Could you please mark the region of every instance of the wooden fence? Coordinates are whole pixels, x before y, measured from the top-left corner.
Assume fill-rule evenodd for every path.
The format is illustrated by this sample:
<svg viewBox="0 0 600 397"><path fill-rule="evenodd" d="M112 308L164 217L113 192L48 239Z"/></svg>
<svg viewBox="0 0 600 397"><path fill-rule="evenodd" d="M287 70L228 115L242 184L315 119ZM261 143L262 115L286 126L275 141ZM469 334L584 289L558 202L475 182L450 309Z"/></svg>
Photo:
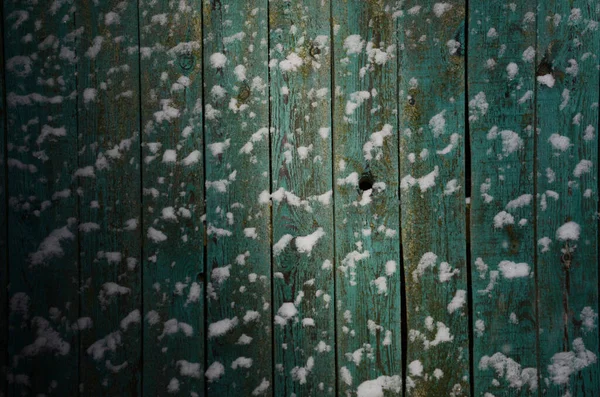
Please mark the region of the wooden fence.
<svg viewBox="0 0 600 397"><path fill-rule="evenodd" d="M0 227L0 288L1 396L391 396L599 396L598 263L598 124L600 33L598 0L186 0L4 0L2 12Z"/></svg>

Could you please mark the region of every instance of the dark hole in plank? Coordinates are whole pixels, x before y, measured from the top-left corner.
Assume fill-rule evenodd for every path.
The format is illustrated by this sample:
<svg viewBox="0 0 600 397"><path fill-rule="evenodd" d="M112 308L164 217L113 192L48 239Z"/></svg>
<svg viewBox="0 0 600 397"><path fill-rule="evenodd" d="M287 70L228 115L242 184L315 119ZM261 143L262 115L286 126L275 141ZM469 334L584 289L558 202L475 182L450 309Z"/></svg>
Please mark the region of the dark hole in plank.
<svg viewBox="0 0 600 397"><path fill-rule="evenodd" d="M364 173L359 180L359 189L363 191L367 190L372 189L374 181L374 179L371 173Z"/></svg>

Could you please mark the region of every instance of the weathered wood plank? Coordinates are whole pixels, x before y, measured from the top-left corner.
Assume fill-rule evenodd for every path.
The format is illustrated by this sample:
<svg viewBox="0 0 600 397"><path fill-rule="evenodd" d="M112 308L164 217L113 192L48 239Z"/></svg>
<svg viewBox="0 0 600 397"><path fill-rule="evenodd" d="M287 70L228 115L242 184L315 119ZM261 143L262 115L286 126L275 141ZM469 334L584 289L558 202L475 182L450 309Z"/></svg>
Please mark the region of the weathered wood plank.
<svg viewBox="0 0 600 397"><path fill-rule="evenodd" d="M143 385L144 395L165 395L169 393L183 395L204 395L204 228L202 221L204 212L202 99L202 45L201 0L187 0L182 2L144 1L139 3L141 61L141 100L143 201L143 292L144 296Z"/></svg>
<svg viewBox="0 0 600 397"><path fill-rule="evenodd" d="M0 358L0 397L5 397L7 393L7 376L8 366L6 350L8 343L8 269L9 265L8 258L7 231L8 233L7 192L7 181L8 171L6 159L6 145L7 141L6 128L7 125L5 103L5 92L4 77L5 73L4 50L4 38L3 34L4 28L3 9L0 8L0 281L0 345L3 348L4 352Z"/></svg>
<svg viewBox="0 0 600 397"><path fill-rule="evenodd" d="M269 2L270 41L269 58L271 81L271 125L273 129L271 139L273 243L273 310L275 318L274 335L275 395L331 395L335 390L334 284L333 279L334 241L332 189L331 103L330 2L322 0L295 2L278 0Z"/></svg>
<svg viewBox="0 0 600 397"><path fill-rule="evenodd" d="M77 23L84 27L79 40L78 75L78 122L80 130L79 168L75 176L78 182L81 220L80 229L81 291L81 313L93 321L93 328L81 335L81 391L87 395L140 395L141 391L141 217L139 80L137 3L111 0L98 2L82 2L77 6L76 17Z"/></svg>
<svg viewBox="0 0 600 397"><path fill-rule="evenodd" d="M585 0L550 0L538 3L537 67L537 192L537 236L539 308L539 330L541 389L545 396L584 396L600 389L599 378L600 373L597 360L599 346L597 324L598 302L598 179L598 103L599 95L598 62L600 46L599 11L597 2Z"/></svg>
<svg viewBox="0 0 600 397"><path fill-rule="evenodd" d="M72 178L77 166L77 135L75 86L75 41L77 37L73 16L73 1L58 2L49 8L32 1L11 0L3 2L7 106L7 146L9 218L9 309L9 395L44 395L48 393L64 396L78 395L78 334L76 328L79 306L78 298L77 201Z"/></svg>
<svg viewBox="0 0 600 397"><path fill-rule="evenodd" d="M205 119L206 141L207 272L211 276L208 284L207 311L208 334L207 345L207 368L208 396L272 395L272 372L271 256L270 208L258 199L270 193L268 54L268 4L266 0L250 0L242 2L234 0L204 1Z"/></svg>
<svg viewBox="0 0 600 397"><path fill-rule="evenodd" d="M400 158L401 178L402 239L406 288L408 331L406 389L408 395L422 396L465 395L469 393L469 370L465 217L464 174L465 83L464 78L464 31L465 1L456 0L443 3L410 0L404 3L398 20L400 47L399 64Z"/></svg>
<svg viewBox="0 0 600 397"><path fill-rule="evenodd" d="M468 62L469 118L471 142L472 190L470 219L472 272L474 388L475 396L491 395L537 395L537 366L535 302L534 183L534 99L536 26L534 17L538 1L528 0L510 5L503 1L474 0L469 3L469 35ZM515 371L499 373L497 369L515 366Z"/></svg>
<svg viewBox="0 0 600 397"><path fill-rule="evenodd" d="M382 392L398 395L402 390L400 240L398 181L398 145L397 100L396 23L393 13L393 1L338 0L332 4L335 91L333 128L335 199L336 249L336 311L338 370L338 396Z"/></svg>

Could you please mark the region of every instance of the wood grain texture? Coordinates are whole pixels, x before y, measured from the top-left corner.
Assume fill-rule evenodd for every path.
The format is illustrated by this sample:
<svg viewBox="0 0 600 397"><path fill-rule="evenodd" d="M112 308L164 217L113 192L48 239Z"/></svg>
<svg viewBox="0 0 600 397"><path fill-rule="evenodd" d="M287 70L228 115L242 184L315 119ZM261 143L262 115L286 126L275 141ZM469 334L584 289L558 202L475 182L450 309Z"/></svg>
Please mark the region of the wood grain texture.
<svg viewBox="0 0 600 397"><path fill-rule="evenodd" d="M338 356L338 395L348 395L371 387L395 395L401 394L402 388L400 240L398 182L398 130L396 102L397 98L396 25L391 1L340 0L333 3L332 14L334 30L333 54L335 85L333 130L336 243L336 323L337 331L336 352Z"/></svg>
<svg viewBox="0 0 600 397"><path fill-rule="evenodd" d="M242 1L204 1L204 53L205 71L206 125L207 251L207 271L211 275L208 283L207 310L208 335L207 344L207 365L211 368L224 367L224 373L218 377L207 377L209 396L272 395L273 386L272 369L271 257L270 208L258 198L270 193L268 54L268 2L263 0Z"/></svg>
<svg viewBox="0 0 600 397"><path fill-rule="evenodd" d="M78 333L74 326L78 317L78 308L77 199L72 178L77 166L77 135L75 86L75 39L72 1L57 3L50 9L38 7L35 2L13 1L3 2L7 105L7 145L9 221L8 243L10 247L9 270L9 390L8 395L32 395L49 394L65 396L77 395L78 384Z"/></svg>
<svg viewBox="0 0 600 397"><path fill-rule="evenodd" d="M184 395L202 395L204 389L204 227L202 220L204 211L202 97L202 29L201 1L189 0L181 2L144 1L139 4L141 60L141 99L143 202L143 292L144 296L143 395L164 395L170 393Z"/></svg>
<svg viewBox="0 0 600 397"><path fill-rule="evenodd" d="M472 176L472 190L470 220L473 317L473 359L475 396L494 395L537 395L537 366L534 268L535 264L534 219L534 97L536 24L531 15L535 13L537 1L527 0L512 6L502 1L478 1L469 2L468 81ZM515 372L498 374L497 367L515 366ZM525 270L518 275L511 273L510 266L519 266Z"/></svg>
<svg viewBox="0 0 600 397"><path fill-rule="evenodd" d="M402 238L406 288L407 326L408 331L406 389L409 396L469 395L468 309L466 255L464 173L465 105L464 29L465 3L459 0L444 3L432 1L408 1L403 4L398 22L399 42L399 76L400 146Z"/></svg>
<svg viewBox="0 0 600 397"><path fill-rule="evenodd" d="M112 0L99 2L83 2L77 6L76 22L84 28L78 41L78 122L80 130L79 163L77 177L81 219L80 235L81 285L81 313L93 321L93 328L81 335L81 392L90 395L139 395L141 391L141 240L142 236L141 219L139 66L138 17L137 3Z"/></svg>
<svg viewBox="0 0 600 397"><path fill-rule="evenodd" d="M583 396L600 389L599 383L597 314L598 310L598 166L598 102L599 96L598 59L600 47L599 11L597 2L582 0L573 1L552 0L539 3L538 9L536 126L538 131L537 148L537 193L539 197L537 214L539 309L539 341L540 349L541 391L546 396Z"/></svg>
<svg viewBox="0 0 600 397"><path fill-rule="evenodd" d="M312 0L301 2L269 1L269 54L271 97L271 125L273 129L271 138L272 196L273 287L275 395L332 395L335 391L334 285L333 280L334 241L332 189L331 96L330 1Z"/></svg>

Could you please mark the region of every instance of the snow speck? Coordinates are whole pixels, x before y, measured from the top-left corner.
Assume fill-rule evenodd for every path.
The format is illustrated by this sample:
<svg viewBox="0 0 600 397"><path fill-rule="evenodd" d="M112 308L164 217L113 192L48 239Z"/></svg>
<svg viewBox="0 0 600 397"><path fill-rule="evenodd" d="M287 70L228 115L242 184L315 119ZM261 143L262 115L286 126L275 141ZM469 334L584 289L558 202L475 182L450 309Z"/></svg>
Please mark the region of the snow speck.
<svg viewBox="0 0 600 397"><path fill-rule="evenodd" d="M444 117L446 110L443 110L443 111L437 114L431 118L429 122L429 126L433 132L435 137L437 138L438 137L445 132L446 121Z"/></svg>
<svg viewBox="0 0 600 397"><path fill-rule="evenodd" d="M559 135L560 134L555 133L550 136L550 137L548 141L550 142L554 149L559 150L563 152L567 150L571 145L570 140L568 137Z"/></svg>
<svg viewBox="0 0 600 397"><path fill-rule="evenodd" d="M573 221L569 221L558 228L556 232L556 238L561 241L575 241L579 239L581 229L580 225Z"/></svg>
<svg viewBox="0 0 600 397"><path fill-rule="evenodd" d="M387 261L385 265L386 273L387 276L391 276L395 273L397 268L397 264L395 261L391 260L389 261Z"/></svg>
<svg viewBox="0 0 600 397"><path fill-rule="evenodd" d="M340 186L346 185L350 185L358 188L359 176L357 172L353 172L344 178L338 178L336 183Z"/></svg>
<svg viewBox="0 0 600 397"><path fill-rule="evenodd" d="M530 272L530 266L526 263L517 263L507 260L503 260L498 264L498 268L501 272L504 277L509 279L516 278L525 277L529 276Z"/></svg>
<svg viewBox="0 0 600 397"><path fill-rule="evenodd" d="M298 311L296 307L293 302L284 302L280 307L277 312L275 319L276 324L283 326L290 320L298 314Z"/></svg>
<svg viewBox="0 0 600 397"><path fill-rule="evenodd" d="M408 364L408 369L410 373L411 376L419 377L422 376L423 372L423 367L422 363L418 360L415 360Z"/></svg>
<svg viewBox="0 0 600 397"><path fill-rule="evenodd" d="M356 54L360 53L364 46L364 41L362 40L360 35L357 34L353 35L349 35L344 41L343 47L346 51L347 55Z"/></svg>
<svg viewBox="0 0 600 397"><path fill-rule="evenodd" d="M280 255L283 251L289 244L292 240L293 236L289 234L286 234L280 238L278 242L273 245L273 255L276 256Z"/></svg>
<svg viewBox="0 0 600 397"><path fill-rule="evenodd" d="M210 324L209 323L208 332L208 337L211 338L223 336L238 325L238 317L234 317L230 319L227 318Z"/></svg>
<svg viewBox="0 0 600 397"><path fill-rule="evenodd" d="M545 85L550 88L552 88L555 84L555 79L552 74L547 74L545 75L539 76L538 75L537 80L540 84Z"/></svg>
<svg viewBox="0 0 600 397"><path fill-rule="evenodd" d="M478 337L479 337L483 336L485 329L485 323L483 320L479 319L475 321L475 331Z"/></svg>
<svg viewBox="0 0 600 397"><path fill-rule="evenodd" d="M593 331L597 327L596 322L598 315L590 306L587 306L582 309L580 317L585 333Z"/></svg>
<svg viewBox="0 0 600 397"><path fill-rule="evenodd" d="M175 394L175 393L179 392L180 388L180 383L178 379L176 378L172 378L167 386L167 392L171 394Z"/></svg>
<svg viewBox="0 0 600 397"><path fill-rule="evenodd" d="M206 378L207 378L209 383L213 383L212 382L217 380L224 374L225 370L224 366L219 362L215 361L208 367L205 373Z"/></svg>
<svg viewBox="0 0 600 397"><path fill-rule="evenodd" d="M478 366L480 370L485 371L491 368L494 370L498 377L506 379L508 382L510 387L520 389L524 386L528 386L529 390L533 391L537 390L538 385L537 376L537 369L529 367L524 369L519 363L499 352L498 352L490 356L483 356L480 361Z"/></svg>
<svg viewBox="0 0 600 397"><path fill-rule="evenodd" d="M451 314L458 310L462 308L466 302L466 291L464 290L457 290L455 295L451 301L447 306L447 311Z"/></svg>
<svg viewBox="0 0 600 397"><path fill-rule="evenodd" d="M593 166L593 164L590 160L586 160L584 159L579 162L576 166L573 172L574 176L579 178L582 175L590 172Z"/></svg>
<svg viewBox="0 0 600 397"><path fill-rule="evenodd" d="M167 236L162 232L152 227L149 227L147 233L147 237L151 240L156 243L163 242L167 240Z"/></svg>
<svg viewBox="0 0 600 397"><path fill-rule="evenodd" d="M296 248L299 253L307 253L309 257L310 254L317 241L322 238L325 234L324 229L320 227L313 233L306 236L301 236L296 238Z"/></svg>
<svg viewBox="0 0 600 397"><path fill-rule="evenodd" d="M484 92L479 92L474 98L469 101L469 121L477 121L486 114L489 107L489 105L486 99L486 96Z"/></svg>
<svg viewBox="0 0 600 397"><path fill-rule="evenodd" d="M387 279L383 276L376 279L371 282L373 284L377 287L377 293L380 294L387 294Z"/></svg>
<svg viewBox="0 0 600 397"><path fill-rule="evenodd" d="M237 65L234 69L234 73L238 81L242 81L246 80L246 67L243 65Z"/></svg>
<svg viewBox="0 0 600 397"><path fill-rule="evenodd" d="M591 351L585 348L582 338L576 338L573 342L573 347L572 351L564 352L559 352L553 355L550 366L548 364L548 370L552 383L556 385L564 385L570 382L570 378L578 372L597 362L597 356Z"/></svg>
<svg viewBox="0 0 600 397"><path fill-rule="evenodd" d="M493 223L494 221L494 227L497 228L501 228L506 225L509 225L514 224L514 217L510 214L505 211L501 211L501 212L494 216Z"/></svg>
<svg viewBox="0 0 600 397"><path fill-rule="evenodd" d="M302 58L297 54L293 52L292 52L282 61L279 64L280 69L284 72L293 72L297 71L300 66L302 66L303 62Z"/></svg>
<svg viewBox="0 0 600 397"><path fill-rule="evenodd" d="M264 395L268 390L270 386L270 382L264 378L263 378L260 384L253 390L252 395L255 396Z"/></svg>
<svg viewBox="0 0 600 397"><path fill-rule="evenodd" d="M176 150L168 149L169 150L165 150L165 151L162 158L162 162L165 163L175 163L177 158L177 154Z"/></svg>
<svg viewBox="0 0 600 397"><path fill-rule="evenodd" d="M508 210L513 210L524 207L530 205L531 202L533 197L531 194L524 194L515 199L511 200L506 206L507 211Z"/></svg>
<svg viewBox="0 0 600 397"><path fill-rule="evenodd" d="M452 9L452 5L448 3L435 3L433 7L433 12L435 16L439 18L445 13L451 9Z"/></svg>
<svg viewBox="0 0 600 397"><path fill-rule="evenodd" d="M550 251L550 249L549 247L552 242L552 241L549 237L545 236L547 237L543 237L538 240L538 245L541 246L541 251L542 253Z"/></svg>
<svg viewBox="0 0 600 397"><path fill-rule="evenodd" d="M512 62L507 65L507 68L506 68L509 80L511 80L515 78L518 73L519 69L517 64L513 62Z"/></svg>
<svg viewBox="0 0 600 397"><path fill-rule="evenodd" d="M384 391L389 391L395 394L402 392L402 382L400 376L395 375L393 376L381 376L373 380L368 380L360 384L357 389L356 394L357 397L384 397Z"/></svg>
<svg viewBox="0 0 600 397"><path fill-rule="evenodd" d="M227 61L227 59L225 55L217 52L212 54L209 59L212 68L216 69L220 69L224 67Z"/></svg>
<svg viewBox="0 0 600 397"><path fill-rule="evenodd" d="M252 358L242 357L238 357L232 362L231 367L232 369L243 368L249 368L252 366L253 362Z"/></svg>

